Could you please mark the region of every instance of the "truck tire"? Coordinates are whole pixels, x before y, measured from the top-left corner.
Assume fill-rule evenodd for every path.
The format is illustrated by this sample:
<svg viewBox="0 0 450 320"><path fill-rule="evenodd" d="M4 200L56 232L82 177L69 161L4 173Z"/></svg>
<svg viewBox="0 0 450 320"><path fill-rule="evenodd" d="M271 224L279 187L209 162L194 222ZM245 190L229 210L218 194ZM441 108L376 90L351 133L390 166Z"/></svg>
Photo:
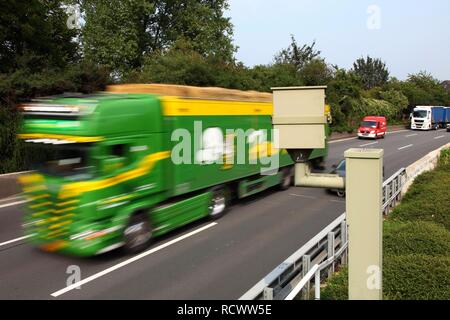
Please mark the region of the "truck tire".
<svg viewBox="0 0 450 320"><path fill-rule="evenodd" d="M228 209L230 198L230 194L228 188L224 186L214 187L211 191L212 193L211 201L208 207L208 217L212 220L218 219L224 215Z"/></svg>
<svg viewBox="0 0 450 320"><path fill-rule="evenodd" d="M293 183L294 171L292 167L287 167L289 168L283 168L282 170L282 174L283 176L279 185L279 189L285 191L283 190L288 190L292 185Z"/></svg>
<svg viewBox="0 0 450 320"><path fill-rule="evenodd" d="M152 237L152 228L149 220L147 214L143 212L131 216L127 225L124 231L124 249L126 253L133 254L140 252L147 248L149 244Z"/></svg>

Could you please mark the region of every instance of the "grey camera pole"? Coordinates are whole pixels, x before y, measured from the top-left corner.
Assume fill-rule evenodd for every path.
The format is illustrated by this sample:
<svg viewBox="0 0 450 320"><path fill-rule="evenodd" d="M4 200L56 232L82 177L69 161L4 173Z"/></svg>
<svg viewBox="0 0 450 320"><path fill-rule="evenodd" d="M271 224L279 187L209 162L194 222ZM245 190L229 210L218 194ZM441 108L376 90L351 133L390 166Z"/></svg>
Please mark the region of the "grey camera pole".
<svg viewBox="0 0 450 320"><path fill-rule="evenodd" d="M377 149L350 149L345 152L346 164L346 207L349 241L348 264L349 286L349 300L382 300L382 230L383 226L382 203L383 163L383 150Z"/></svg>

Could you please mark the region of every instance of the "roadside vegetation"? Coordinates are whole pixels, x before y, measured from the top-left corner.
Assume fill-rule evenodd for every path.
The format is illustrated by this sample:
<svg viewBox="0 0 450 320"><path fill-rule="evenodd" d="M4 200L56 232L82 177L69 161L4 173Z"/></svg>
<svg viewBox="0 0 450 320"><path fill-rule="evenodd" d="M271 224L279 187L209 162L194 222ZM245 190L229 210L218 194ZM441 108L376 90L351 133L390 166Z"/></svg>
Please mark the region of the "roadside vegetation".
<svg viewBox="0 0 450 320"><path fill-rule="evenodd" d="M384 223L383 248L383 288L384 298L388 300L450 300L450 199L449 195L450 185L450 148L442 152L437 168L418 177L413 184L399 206L393 210L389 217ZM343 268L326 283L326 287L322 291L322 299L331 300L343 300L348 299L348 277L347 268Z"/></svg>
<svg viewBox="0 0 450 320"><path fill-rule="evenodd" d="M216 86L244 90L268 91L275 86L328 85L327 98L331 106L334 120L331 130L339 132L350 132L354 130L363 116L371 114L386 115L390 123L403 123L408 117L411 108L417 105L450 105L450 92L445 90L440 81L424 71L417 74L411 74L404 82L391 77L388 67L381 59L369 57L359 58L348 71L325 60L314 44L299 44L293 36L289 45L274 55L273 61L250 68L235 59L236 48L233 39L233 26L229 18L223 16L228 4L228 0L208 1L186 0L121 1L83 0L50 1L32 0L26 2L6 1L0 13L0 142L0 173L29 169L30 158L37 159L44 155L34 154L23 150L22 144L16 139L20 118L17 111L18 104L36 97L72 92L88 93L103 90L107 84L144 82L180 84L200 86ZM79 4L82 17L82 25L77 26L74 16L66 11L67 5Z"/></svg>

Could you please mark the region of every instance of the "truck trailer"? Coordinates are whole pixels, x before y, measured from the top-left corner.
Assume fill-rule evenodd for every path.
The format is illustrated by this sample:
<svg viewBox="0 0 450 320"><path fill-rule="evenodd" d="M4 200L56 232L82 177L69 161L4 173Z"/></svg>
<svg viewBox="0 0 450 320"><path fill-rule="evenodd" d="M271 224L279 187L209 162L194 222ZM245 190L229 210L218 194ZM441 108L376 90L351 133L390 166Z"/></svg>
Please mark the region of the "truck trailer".
<svg viewBox="0 0 450 320"><path fill-rule="evenodd" d="M43 250L79 256L93 256L121 247L132 253L145 249L151 240L179 227L203 218L216 219L225 213L232 199L244 198L275 186L287 190L293 181L293 163L286 150L275 149L271 120L272 105L267 96L233 91L219 90L222 94L211 97L211 91L170 86L166 88L170 96L164 95L164 87L137 86L111 87L110 92L78 97L57 97L21 105L24 119L19 137L47 155L48 161L37 164L35 171L19 178L26 198L25 231L33 242ZM314 150L308 159L313 162L323 159L327 154L327 148Z"/></svg>
<svg viewBox="0 0 450 320"><path fill-rule="evenodd" d="M445 122L444 127L450 125L450 107L446 107L444 108L445 110Z"/></svg>

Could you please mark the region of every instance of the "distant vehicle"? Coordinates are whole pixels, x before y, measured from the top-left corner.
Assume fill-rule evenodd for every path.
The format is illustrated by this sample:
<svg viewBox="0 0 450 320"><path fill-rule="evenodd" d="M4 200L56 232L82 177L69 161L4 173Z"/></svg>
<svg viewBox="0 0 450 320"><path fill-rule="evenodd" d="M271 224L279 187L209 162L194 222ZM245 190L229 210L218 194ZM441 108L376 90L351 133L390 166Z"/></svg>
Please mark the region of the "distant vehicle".
<svg viewBox="0 0 450 320"><path fill-rule="evenodd" d="M384 138L386 134L387 130L387 121L385 117L379 116L369 116L364 118L359 128L358 132L358 136L360 139L365 138L369 138L373 139Z"/></svg>
<svg viewBox="0 0 450 320"><path fill-rule="evenodd" d="M450 123L450 108L439 106L417 106L411 115L411 130L437 130L440 128L445 128L448 123Z"/></svg>
<svg viewBox="0 0 450 320"><path fill-rule="evenodd" d="M344 159L339 162L339 164L331 166L334 167L330 173L333 174L337 174L339 177L346 178L346 160ZM345 189L329 189L330 192L332 192L336 193L338 197L344 198L346 195ZM383 180L385 177L385 169L383 165Z"/></svg>
<svg viewBox="0 0 450 320"><path fill-rule="evenodd" d="M343 161L342 159L338 165L333 165L333 170L329 173L333 174L337 174L340 177L346 178L346 163L345 158ZM344 198L346 194L345 192L345 189L330 189L328 190L335 193L339 196L338 197Z"/></svg>

